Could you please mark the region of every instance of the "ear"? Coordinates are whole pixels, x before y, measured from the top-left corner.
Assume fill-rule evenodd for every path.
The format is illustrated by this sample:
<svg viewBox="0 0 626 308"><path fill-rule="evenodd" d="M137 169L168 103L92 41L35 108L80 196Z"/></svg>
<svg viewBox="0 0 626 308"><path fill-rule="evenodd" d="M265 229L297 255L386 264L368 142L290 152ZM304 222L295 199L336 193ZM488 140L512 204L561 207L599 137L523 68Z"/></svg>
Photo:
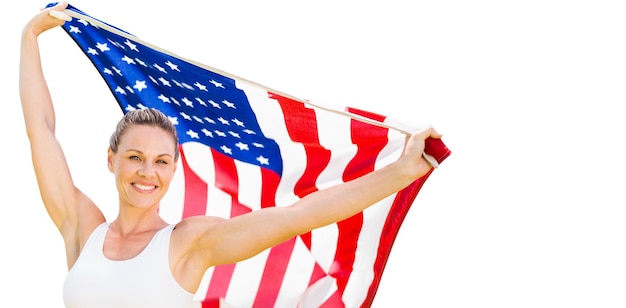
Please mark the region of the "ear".
<svg viewBox="0 0 626 308"><path fill-rule="evenodd" d="M113 160L115 153L111 150L110 146L107 151L107 166L110 172L113 172Z"/></svg>

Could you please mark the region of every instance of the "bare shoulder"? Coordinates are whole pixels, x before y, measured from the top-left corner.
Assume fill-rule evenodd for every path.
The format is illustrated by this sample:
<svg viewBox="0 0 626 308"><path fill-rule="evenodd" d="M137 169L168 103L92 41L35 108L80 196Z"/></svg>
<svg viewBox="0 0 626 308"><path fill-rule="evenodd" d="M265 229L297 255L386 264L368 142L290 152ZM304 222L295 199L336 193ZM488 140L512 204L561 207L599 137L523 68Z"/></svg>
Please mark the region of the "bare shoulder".
<svg viewBox="0 0 626 308"><path fill-rule="evenodd" d="M223 218L212 216L205 216L199 215L197 216L192 216L184 219L175 225L174 231L172 233L172 240L173 244L177 245L183 250L187 250L193 248L189 246L197 243L198 239L204 237L210 230L213 227L217 224L226 220Z"/></svg>

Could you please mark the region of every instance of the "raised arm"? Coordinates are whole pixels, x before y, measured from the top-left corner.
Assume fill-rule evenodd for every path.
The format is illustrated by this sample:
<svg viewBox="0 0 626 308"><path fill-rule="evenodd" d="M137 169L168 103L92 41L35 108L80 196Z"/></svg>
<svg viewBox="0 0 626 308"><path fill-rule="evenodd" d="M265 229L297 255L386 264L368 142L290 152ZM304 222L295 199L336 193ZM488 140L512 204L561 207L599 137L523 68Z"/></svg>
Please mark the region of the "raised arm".
<svg viewBox="0 0 626 308"><path fill-rule="evenodd" d="M192 246L204 259L208 266L236 262L253 256L292 237L329 224L348 218L407 186L430 171L432 167L422 156L426 138L440 138L440 134L431 128L409 135L403 154L397 161L380 169L348 182L309 194L289 207L273 207L256 211L227 220L209 223L204 237L199 238ZM198 225L200 225L206 217L197 217Z"/></svg>
<svg viewBox="0 0 626 308"><path fill-rule="evenodd" d="M101 213L89 199L75 187L63 152L55 136L55 114L50 93L43 73L37 36L46 31L61 25L65 22L49 15L49 9L45 9L31 19L23 28L21 44L19 82L19 89L27 135L30 141L32 160L39 187L42 200L52 220L65 239L68 256L68 262L72 264L80 248L79 217L92 217L84 221L87 225L92 225L104 219ZM60 10L66 8L67 3L62 3L51 9Z"/></svg>

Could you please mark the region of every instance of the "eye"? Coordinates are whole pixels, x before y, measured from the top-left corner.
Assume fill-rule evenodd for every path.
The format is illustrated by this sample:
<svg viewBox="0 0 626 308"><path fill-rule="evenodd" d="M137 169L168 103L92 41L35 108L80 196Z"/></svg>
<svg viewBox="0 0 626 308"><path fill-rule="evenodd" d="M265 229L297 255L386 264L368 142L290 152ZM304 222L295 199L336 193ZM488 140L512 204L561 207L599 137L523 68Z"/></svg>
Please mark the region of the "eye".
<svg viewBox="0 0 626 308"><path fill-rule="evenodd" d="M142 159L138 156L136 155L133 155L129 156L130 161L131 160L135 160L139 161Z"/></svg>
<svg viewBox="0 0 626 308"><path fill-rule="evenodd" d="M158 165L159 164L163 164L165 165L169 164L169 162L165 160L157 160Z"/></svg>

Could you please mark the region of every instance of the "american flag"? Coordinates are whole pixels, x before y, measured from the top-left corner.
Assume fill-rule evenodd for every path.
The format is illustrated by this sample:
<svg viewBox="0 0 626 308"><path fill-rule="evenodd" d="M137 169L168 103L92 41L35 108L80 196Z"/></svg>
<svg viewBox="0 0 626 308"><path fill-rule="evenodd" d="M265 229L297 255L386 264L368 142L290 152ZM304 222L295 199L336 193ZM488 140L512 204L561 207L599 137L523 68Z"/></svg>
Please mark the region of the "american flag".
<svg viewBox="0 0 626 308"><path fill-rule="evenodd" d="M123 112L141 108L155 108L166 114L177 127L181 156L178 173L160 210L166 220L175 221L194 215L210 215L228 218L266 207L289 205L312 192L353 179L395 161L403 148L406 132L384 116L357 109L333 110L301 100L199 63L185 59L145 42L121 29L94 18L70 5L66 13L74 18L64 24L63 29L77 44L101 74ZM195 298L197 306L206 307L368 307L372 303L394 240L405 217L418 192L430 173L408 187L346 220L297 236L250 259L234 264L214 267L207 271ZM451 153L442 141L429 139L425 151L438 165Z"/></svg>

